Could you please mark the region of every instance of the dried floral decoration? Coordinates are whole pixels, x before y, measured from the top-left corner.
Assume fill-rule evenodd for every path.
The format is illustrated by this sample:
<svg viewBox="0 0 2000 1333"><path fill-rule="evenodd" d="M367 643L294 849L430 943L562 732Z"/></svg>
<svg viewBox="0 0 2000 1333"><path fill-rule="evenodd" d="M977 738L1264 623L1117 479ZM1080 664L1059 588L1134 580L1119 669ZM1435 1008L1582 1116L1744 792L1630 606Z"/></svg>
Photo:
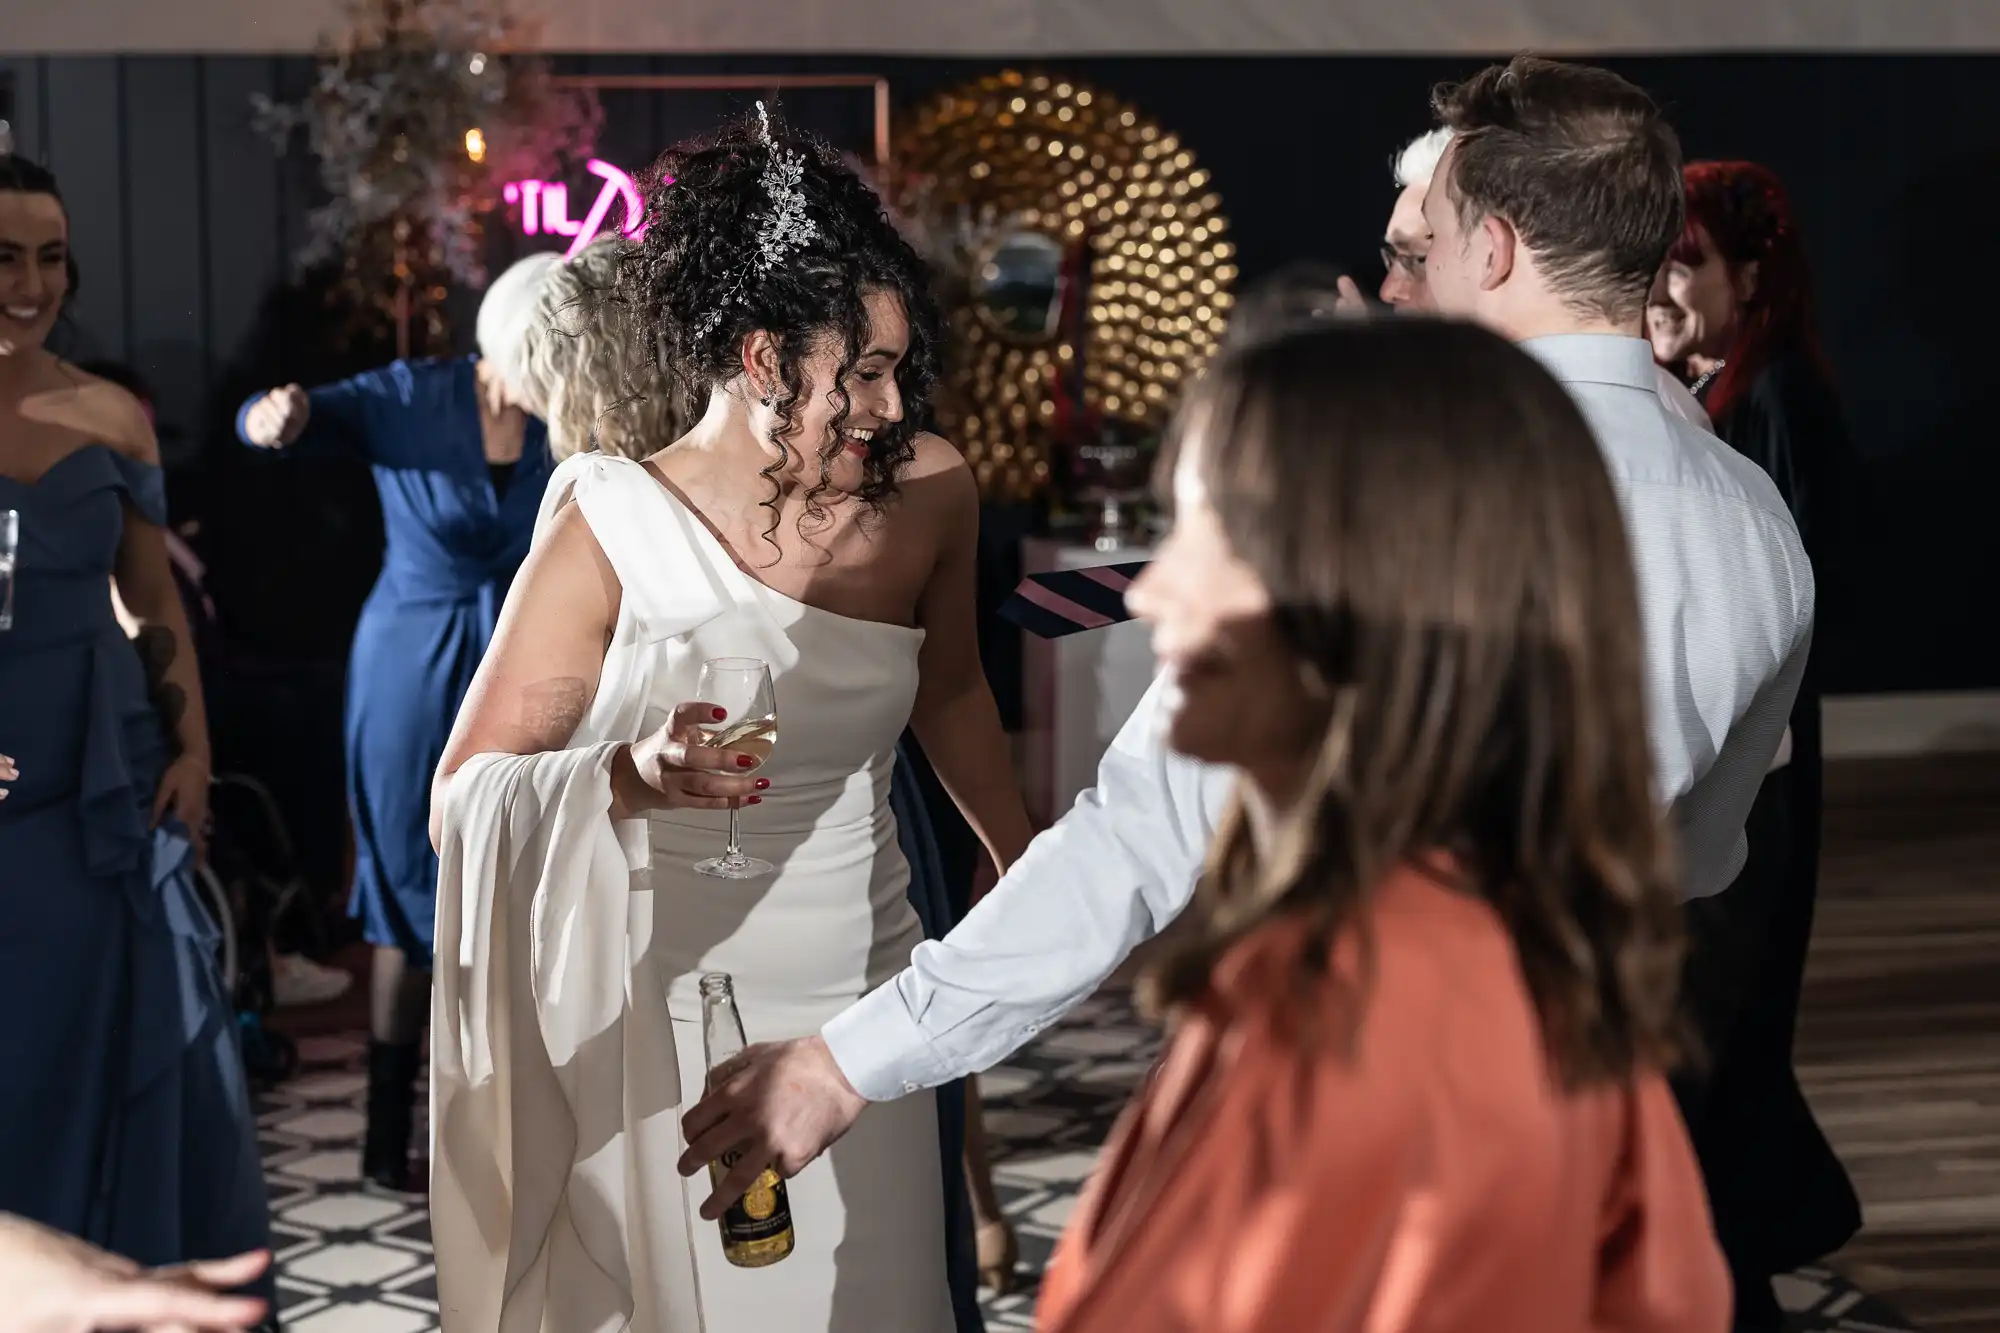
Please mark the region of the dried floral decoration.
<svg viewBox="0 0 2000 1333"><path fill-rule="evenodd" d="M501 184L508 179L558 177L590 153L601 118L593 98L554 85L544 60L518 54L525 44L522 25L478 0L351 0L348 32L323 42L313 89L295 104L253 97L255 122L284 153L302 130L327 197L308 218L308 238L296 258L302 270L339 263L336 293L364 320L395 319L402 345L415 333L439 351L448 340L441 307L449 282L477 288L485 284L483 216L498 204Z"/></svg>

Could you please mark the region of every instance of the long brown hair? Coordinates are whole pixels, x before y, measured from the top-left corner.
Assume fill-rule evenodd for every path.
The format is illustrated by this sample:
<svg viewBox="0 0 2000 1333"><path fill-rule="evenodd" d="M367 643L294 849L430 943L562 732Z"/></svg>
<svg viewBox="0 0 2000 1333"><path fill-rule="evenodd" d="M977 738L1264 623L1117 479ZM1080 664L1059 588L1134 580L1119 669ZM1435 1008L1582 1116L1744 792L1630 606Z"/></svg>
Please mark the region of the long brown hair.
<svg viewBox="0 0 2000 1333"><path fill-rule="evenodd" d="M1190 391L1168 451L1189 447L1229 540L1270 591L1276 622L1321 708L1300 723L1319 737L1311 780L1268 860L1255 850L1239 810L1224 823L1197 896L1199 937L1149 977L1149 999L1166 1006L1202 995L1216 961L1237 941L1279 915L1300 915L1311 925L1301 984L1322 981L1334 937L1359 921L1376 886L1400 867L1450 859L1462 889L1488 900L1508 926L1555 1065L1572 1084L1615 1077L1674 1059L1680 922L1668 837L1652 792L1642 680L1642 623L1620 506L1589 428L1563 389L1522 350L1470 325L1404 318L1295 328L1224 355ZM1349 1019L1357 1021L1365 977L1350 993Z"/></svg>

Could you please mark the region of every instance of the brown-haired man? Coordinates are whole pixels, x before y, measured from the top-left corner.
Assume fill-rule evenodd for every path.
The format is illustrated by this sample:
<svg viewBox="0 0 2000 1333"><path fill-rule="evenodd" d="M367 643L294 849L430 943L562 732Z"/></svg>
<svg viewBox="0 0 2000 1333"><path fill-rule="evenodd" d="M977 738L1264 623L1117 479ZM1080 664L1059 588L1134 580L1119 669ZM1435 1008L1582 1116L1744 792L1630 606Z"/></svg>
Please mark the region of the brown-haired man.
<svg viewBox="0 0 2000 1333"><path fill-rule="evenodd" d="M1436 93L1433 106L1452 136L1425 199L1427 292L1440 312L1481 322L1519 342L1567 384L1593 383L1596 393L1579 395L1624 499L1647 625L1649 694L1655 752L1678 750L1686 763L1665 763L1690 900L1689 1002L1709 1061L1705 1074L1684 1073L1676 1086L1706 1177L1718 1233L1735 1274L1739 1331L1784 1327L1768 1278L1839 1247L1860 1224L1852 1188L1797 1090L1788 1051L1739 1037L1756 1012L1757 958L1778 883L1744 836L1763 778L1775 756L1809 645L1815 585L1795 529L1769 477L1702 430L1665 426L1643 320L1653 276L1683 224L1681 157L1676 135L1648 95L1609 71L1523 56Z"/></svg>

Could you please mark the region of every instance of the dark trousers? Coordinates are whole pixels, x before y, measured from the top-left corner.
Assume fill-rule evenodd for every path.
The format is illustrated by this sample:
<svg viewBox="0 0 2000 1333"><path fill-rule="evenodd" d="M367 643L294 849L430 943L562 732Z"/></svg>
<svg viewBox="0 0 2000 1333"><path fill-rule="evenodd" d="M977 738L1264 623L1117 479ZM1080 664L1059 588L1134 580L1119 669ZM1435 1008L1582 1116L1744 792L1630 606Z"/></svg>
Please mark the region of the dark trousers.
<svg viewBox="0 0 2000 1333"><path fill-rule="evenodd" d="M898 823L899 843L911 870L908 896L928 939L942 939L970 908L971 864L965 842L971 835L912 734L907 731L898 746L891 799ZM955 1333L984 1333L983 1315L978 1302L977 1248L970 1194L963 1163L967 1117L977 1109L969 1105L965 1080L956 1080L936 1089L942 1174L944 1183L947 1272L955 1316Z"/></svg>
<svg viewBox="0 0 2000 1333"><path fill-rule="evenodd" d="M1850 1181L1806 1103L1793 1067L1792 1049L1817 885L1820 767L1818 726L1803 737L1794 721L1794 762L1766 779L1746 827L1750 856L1738 880L1721 895L1688 903L1689 950L1682 987L1701 1046L1701 1058L1675 1078L1674 1088L1702 1169L1717 1232L1738 1286L1738 1310L1747 1315L1770 1303L1768 1278L1822 1257L1843 1245L1860 1227L1859 1203Z"/></svg>

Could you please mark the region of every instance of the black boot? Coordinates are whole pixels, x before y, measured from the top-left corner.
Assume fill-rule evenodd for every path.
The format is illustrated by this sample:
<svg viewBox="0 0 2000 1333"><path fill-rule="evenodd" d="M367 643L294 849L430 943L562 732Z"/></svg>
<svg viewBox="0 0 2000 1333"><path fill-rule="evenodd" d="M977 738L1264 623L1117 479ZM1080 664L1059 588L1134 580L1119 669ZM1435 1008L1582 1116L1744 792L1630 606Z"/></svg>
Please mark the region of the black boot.
<svg viewBox="0 0 2000 1333"><path fill-rule="evenodd" d="M365 1179L392 1190L407 1192L411 1189L410 1144L413 1129L415 1088L421 1060L421 1043L398 1044L370 1042L366 1114L366 1132L362 1156L362 1173Z"/></svg>
<svg viewBox="0 0 2000 1333"><path fill-rule="evenodd" d="M1791 1326L1775 1296L1770 1275L1733 1272L1732 1277L1734 1292L1734 1310L1731 1333L1785 1333Z"/></svg>

